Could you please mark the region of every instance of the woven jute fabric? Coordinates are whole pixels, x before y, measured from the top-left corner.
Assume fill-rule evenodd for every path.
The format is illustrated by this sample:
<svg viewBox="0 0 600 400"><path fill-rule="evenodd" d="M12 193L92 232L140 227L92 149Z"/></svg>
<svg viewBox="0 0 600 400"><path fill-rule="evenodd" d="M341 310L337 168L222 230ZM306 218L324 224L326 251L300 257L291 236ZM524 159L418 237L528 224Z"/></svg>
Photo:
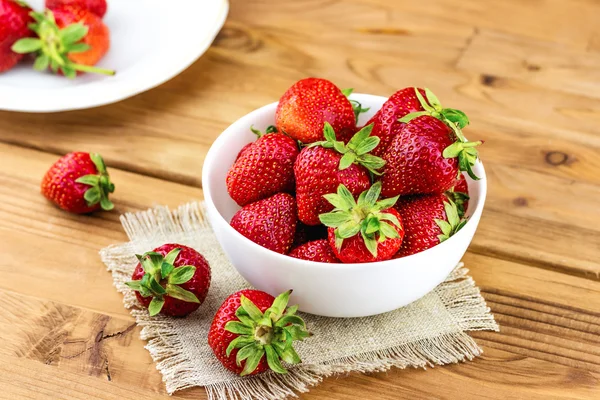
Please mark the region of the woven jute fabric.
<svg viewBox="0 0 600 400"><path fill-rule="evenodd" d="M424 367L470 360L483 352L466 332L476 330L498 330L498 326L466 269L461 264L433 291L418 301L395 311L371 317L359 318L328 318L301 313L313 336L295 345L303 362L284 375L269 372L256 376L242 378L226 370L214 356L207 342L207 334L214 314L227 296L250 285L236 271L225 255L205 218L201 202L192 202L172 211L165 207L157 207L147 211L122 215L121 220L131 242L111 246L101 251L101 258L112 274L116 288L124 295L124 303L142 328L141 336L162 375L168 393L195 386L206 387L209 399L270 400L282 399L306 391L325 377L340 373L382 371L392 368ZM209 262L212 270L212 281L208 297L198 310L186 318L149 317L147 311L140 308L134 293L123 283L129 280L137 262L136 256L165 243L177 243L190 246L202 253Z"/></svg>

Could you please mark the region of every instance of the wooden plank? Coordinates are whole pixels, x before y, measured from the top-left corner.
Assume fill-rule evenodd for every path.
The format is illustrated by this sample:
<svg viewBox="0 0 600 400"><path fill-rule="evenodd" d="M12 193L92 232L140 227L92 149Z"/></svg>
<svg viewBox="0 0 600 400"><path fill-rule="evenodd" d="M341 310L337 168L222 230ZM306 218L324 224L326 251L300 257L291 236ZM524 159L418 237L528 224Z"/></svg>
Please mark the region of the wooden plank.
<svg viewBox="0 0 600 400"><path fill-rule="evenodd" d="M600 61L600 54L565 46L557 45L555 42L536 40L489 30L481 30L474 37L457 64L459 70L473 71L505 77L510 77L542 87L566 93L570 93L596 99L600 98L600 72L598 68Z"/></svg>

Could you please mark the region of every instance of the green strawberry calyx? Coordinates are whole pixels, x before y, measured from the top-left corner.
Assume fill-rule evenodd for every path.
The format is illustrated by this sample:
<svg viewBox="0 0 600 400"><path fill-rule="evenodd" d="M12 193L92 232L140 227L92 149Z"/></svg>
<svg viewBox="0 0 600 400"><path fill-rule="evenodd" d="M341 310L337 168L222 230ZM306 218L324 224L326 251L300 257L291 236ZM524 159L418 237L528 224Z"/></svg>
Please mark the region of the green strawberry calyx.
<svg viewBox="0 0 600 400"><path fill-rule="evenodd" d="M436 224L441 228L442 234L438 235L438 239L440 240L440 243L448 239L461 229L466 223L467 219L462 218L459 214L459 211L456 203L450 199L448 201L444 201L444 209L446 216L447 220L439 219L435 219ZM463 213L464 216L464 210Z"/></svg>
<svg viewBox="0 0 600 400"><path fill-rule="evenodd" d="M482 141L472 142L468 142L461 130L469 124L469 119L465 113L459 110L450 108L443 108L437 96L428 88L424 88L426 100L417 88L413 88L417 97L421 105L425 111L420 111L411 113L399 119L399 122L407 123L416 118L423 115L429 115L445 123L454 133L457 140L445 149L442 154L444 158L458 158L459 170L467 172L472 179L479 180L472 169L478 157L478 152L475 147L484 143Z"/></svg>
<svg viewBox="0 0 600 400"><path fill-rule="evenodd" d="M114 209L114 204L109 199L109 194L114 192L115 186L111 181L102 157L96 153L90 153L90 158L94 164L97 170L98 174L90 174L82 176L75 180L75 182L91 186L84 194L84 198L88 206L92 206L96 204L100 203L102 209L108 211Z"/></svg>
<svg viewBox="0 0 600 400"><path fill-rule="evenodd" d="M349 96L353 93L354 89L352 88L341 89L342 94L347 97L352 105L353 111L355 116L355 120L358 124L359 117L361 113L364 113L370 110L370 107L363 107L361 103L356 100L350 99Z"/></svg>
<svg viewBox="0 0 600 400"><path fill-rule="evenodd" d="M334 211L319 215L320 221L326 226L334 228L336 248L340 251L344 240L360 233L362 237L366 247L373 256L377 258L377 245L389 238L399 238L398 229L403 229L401 223L395 215L385 212L397 202L399 196L378 201L381 191L381 182L375 182L368 190L363 192L356 202L350 191L342 184L338 186L337 193L323 195L334 207Z"/></svg>
<svg viewBox="0 0 600 400"><path fill-rule="evenodd" d="M373 123L364 127L353 136L347 144L337 140L332 126L327 122L324 123L324 134L325 140L312 143L306 147L321 146L325 148L333 149L342 155L339 164L339 170L343 170L354 164L361 165L375 175L382 175L378 171L385 165L385 161L381 158L368 153L380 143L380 138L375 136L370 136L373 128Z"/></svg>
<svg viewBox="0 0 600 400"><path fill-rule="evenodd" d="M143 297L153 297L148 307L149 315L154 316L160 312L165 302L165 296L167 296L187 302L198 303L200 302L195 294L182 288L180 285L185 283L192 279L196 271L196 267L191 265L182 266L175 268L174 263L181 250L180 248L175 248L169 252L166 256L156 252L147 252L142 255L136 255L145 273L141 280L135 280L124 283L129 287L135 291L139 292Z"/></svg>
<svg viewBox="0 0 600 400"><path fill-rule="evenodd" d="M260 137L267 135L265 134L277 133L279 133L278 132L277 128L273 125L269 125L266 129L264 133L258 129L254 128L254 125L251 125L250 129L257 137L258 138L262 138Z"/></svg>
<svg viewBox="0 0 600 400"><path fill-rule="evenodd" d="M296 313L299 306L287 306L291 292L290 290L281 294L274 299L273 304L264 313L250 300L242 295L240 299L242 305L236 310L235 315L239 321L230 321L226 323L225 330L238 335L235 339L231 341L226 350L226 355L229 357L234 349L239 349L236 356L236 362L239 367L244 360L244 367L240 375L245 376L256 370L261 359L265 356L270 370L285 375L287 371L282 364L281 359L289 364L297 364L302 361L293 347L293 341L301 340L312 335L306 329L306 324Z"/></svg>
<svg viewBox="0 0 600 400"><path fill-rule="evenodd" d="M455 191L456 190L452 189L444 193L446 196L456 204L457 209L459 218L463 218L465 214L465 209L464 204L471 198L467 193Z"/></svg>
<svg viewBox="0 0 600 400"><path fill-rule="evenodd" d="M22 54L35 53L36 57L33 67L35 70L42 71L49 68L55 73L60 70L66 77L72 79L76 77L77 71L110 75L114 75L115 71L92 66L74 63L67 57L71 53L81 53L90 49L89 45L80 41L88 34L89 28L81 23L74 23L61 29L57 24L52 11L46 9L45 13L32 11L30 14L35 22L28 25L30 29L37 34L37 38L23 38L14 43L11 49L16 53Z"/></svg>

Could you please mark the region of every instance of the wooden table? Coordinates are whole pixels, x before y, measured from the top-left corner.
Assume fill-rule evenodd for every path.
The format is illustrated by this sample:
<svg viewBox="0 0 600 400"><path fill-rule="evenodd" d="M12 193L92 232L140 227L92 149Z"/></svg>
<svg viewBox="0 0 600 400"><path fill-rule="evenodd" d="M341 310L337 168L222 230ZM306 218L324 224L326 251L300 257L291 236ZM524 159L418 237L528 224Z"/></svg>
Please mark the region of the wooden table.
<svg viewBox="0 0 600 400"><path fill-rule="evenodd" d="M0 315L0 399L110 399L167 398L164 387L131 316L126 312L98 255L99 248L127 240L118 220L120 213L145 209L158 204L173 206L202 197L200 171L208 147L224 128L245 113L274 100L295 80L312 75L333 79L340 87L354 87L356 91L387 95L404 86L430 86L446 104L466 111L473 121L468 136L487 140L481 151L489 177L489 197L477 236L464 259L500 325L501 333L480 332L473 335L486 353L473 362L425 370L393 370L383 373L327 379L302 399L488 398L509 399L600 399L600 2L593 0L541 0L531 1L431 0L427 2L380 0L323 1L319 0L235 0L227 23L208 53L178 77L149 92L120 103L91 110L47 115L35 115L0 112L0 298L3 306ZM76 150L100 152L105 158L116 186L116 211L75 217L54 208L39 193L40 179L47 168L59 155ZM206 398L203 390L198 388L177 393L175 399Z"/></svg>

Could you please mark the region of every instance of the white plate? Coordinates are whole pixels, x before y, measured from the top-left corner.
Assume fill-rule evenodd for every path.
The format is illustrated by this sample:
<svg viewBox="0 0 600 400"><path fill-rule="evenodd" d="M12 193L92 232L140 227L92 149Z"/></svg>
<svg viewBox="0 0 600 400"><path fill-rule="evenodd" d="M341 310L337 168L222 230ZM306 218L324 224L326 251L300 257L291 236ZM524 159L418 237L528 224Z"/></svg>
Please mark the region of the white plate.
<svg viewBox="0 0 600 400"><path fill-rule="evenodd" d="M223 25L228 12L228 0L108 0L108 12L104 19L111 32L111 49L98 65L105 68L115 69L117 73L114 77L91 74L86 74L70 80L60 76L34 71L30 63L25 62L5 73L0 74L0 109L24 112L53 112L89 108L116 102L158 86L182 72L206 51ZM35 10L43 9L44 0L27 0Z"/></svg>

